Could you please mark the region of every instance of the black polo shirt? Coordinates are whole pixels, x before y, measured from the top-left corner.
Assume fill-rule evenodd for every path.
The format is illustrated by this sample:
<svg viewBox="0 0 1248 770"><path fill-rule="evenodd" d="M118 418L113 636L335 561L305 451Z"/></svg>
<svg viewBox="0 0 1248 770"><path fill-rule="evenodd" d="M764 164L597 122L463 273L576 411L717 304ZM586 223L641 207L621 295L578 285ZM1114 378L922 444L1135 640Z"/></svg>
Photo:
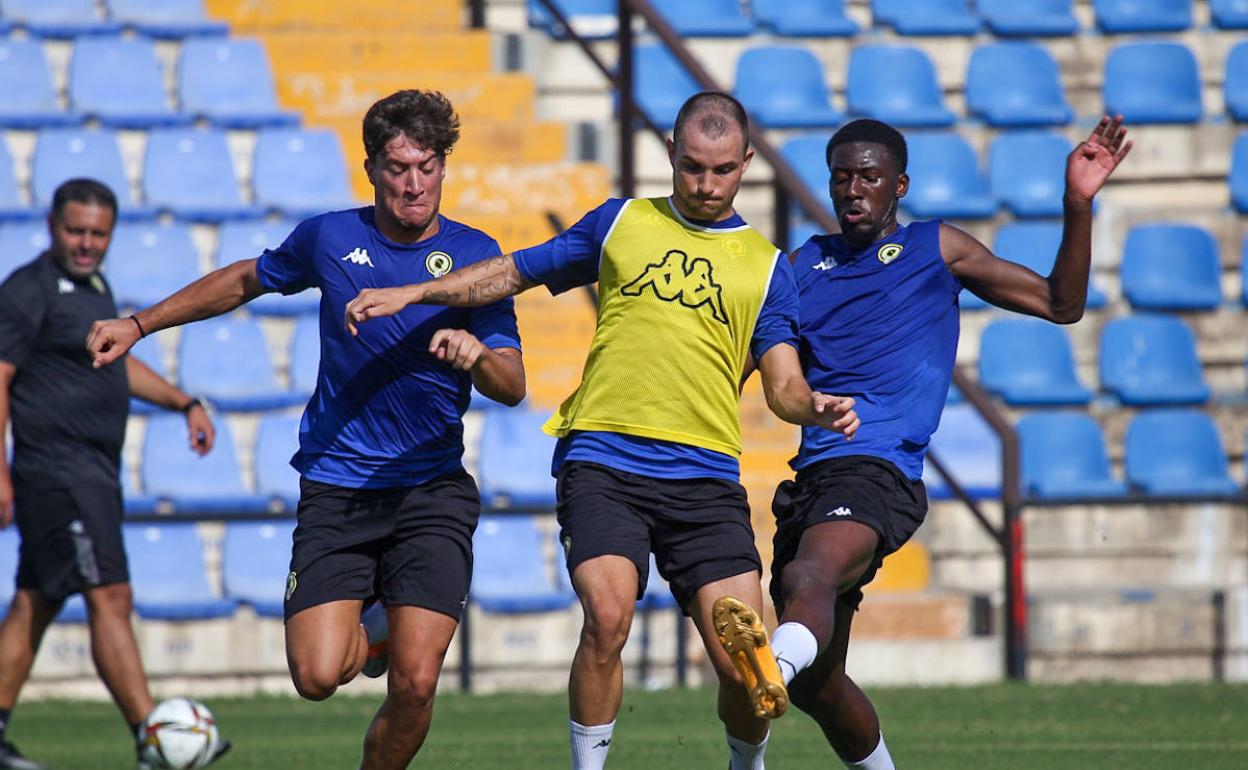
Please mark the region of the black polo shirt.
<svg viewBox="0 0 1248 770"><path fill-rule="evenodd" d="M101 369L94 369L84 343L93 321L115 317L117 312L110 287L99 273L86 280L73 280L47 252L16 270L0 286L0 358L18 369L9 391L14 445L11 473L14 485L32 489L85 485L119 486L119 465L129 407L129 387L124 357Z"/></svg>

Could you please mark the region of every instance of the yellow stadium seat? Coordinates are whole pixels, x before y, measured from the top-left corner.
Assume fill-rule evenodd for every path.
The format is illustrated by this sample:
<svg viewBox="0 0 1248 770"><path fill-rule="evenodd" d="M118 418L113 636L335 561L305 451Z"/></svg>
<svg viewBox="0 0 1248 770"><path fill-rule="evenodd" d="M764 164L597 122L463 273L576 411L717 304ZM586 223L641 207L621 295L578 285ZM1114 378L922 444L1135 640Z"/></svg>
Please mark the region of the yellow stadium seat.
<svg viewBox="0 0 1248 770"><path fill-rule="evenodd" d="M885 592L916 591L926 589L931 582L931 568L929 552L923 543L912 540L886 559L875 579L867 588L867 592Z"/></svg>
<svg viewBox="0 0 1248 770"><path fill-rule="evenodd" d="M483 30L434 34L354 33L328 32L281 32L262 36L275 72L280 79L303 75L357 75L362 73L385 72L421 73L423 79L431 73L488 73L491 67L490 36Z"/></svg>
<svg viewBox="0 0 1248 770"><path fill-rule="evenodd" d="M587 211L601 204L610 194L610 179L607 170L598 164L454 164L449 168L447 180L443 193L443 208L449 214L470 221L472 215L554 211L568 224L577 220Z"/></svg>
<svg viewBox="0 0 1248 770"><path fill-rule="evenodd" d="M205 7L209 15L228 22L235 33L276 30L301 29L371 32L377 29L419 31L460 29L463 25L463 1L459 0L372 0L356 3L346 3L334 0L206 0Z"/></svg>

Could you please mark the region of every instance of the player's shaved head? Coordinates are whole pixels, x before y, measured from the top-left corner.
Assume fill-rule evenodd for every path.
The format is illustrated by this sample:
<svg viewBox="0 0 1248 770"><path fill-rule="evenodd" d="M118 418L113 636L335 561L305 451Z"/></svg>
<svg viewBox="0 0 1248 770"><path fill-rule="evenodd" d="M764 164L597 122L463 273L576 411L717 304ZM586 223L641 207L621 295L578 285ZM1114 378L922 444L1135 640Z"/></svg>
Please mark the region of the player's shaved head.
<svg viewBox="0 0 1248 770"><path fill-rule="evenodd" d="M727 135L734 130L739 131L744 140L742 148L749 149L749 124L745 109L733 96L720 92L701 92L689 98L682 106L677 116L673 131L673 137L679 139L687 127L691 127L710 139L718 139Z"/></svg>
<svg viewBox="0 0 1248 770"><path fill-rule="evenodd" d="M443 158L450 153L459 136L460 122L449 99L440 92L406 89L394 93L376 102L370 108L363 119L363 140L367 157L375 160L383 154L388 143L400 135Z"/></svg>
<svg viewBox="0 0 1248 770"><path fill-rule="evenodd" d="M825 159L831 170L833 153L836 147L844 144L859 143L879 144L885 148L896 164L898 174L905 174L908 160L908 152L906 142L903 136L897 129L886 123L870 119L859 119L847 123L834 133L827 145Z"/></svg>

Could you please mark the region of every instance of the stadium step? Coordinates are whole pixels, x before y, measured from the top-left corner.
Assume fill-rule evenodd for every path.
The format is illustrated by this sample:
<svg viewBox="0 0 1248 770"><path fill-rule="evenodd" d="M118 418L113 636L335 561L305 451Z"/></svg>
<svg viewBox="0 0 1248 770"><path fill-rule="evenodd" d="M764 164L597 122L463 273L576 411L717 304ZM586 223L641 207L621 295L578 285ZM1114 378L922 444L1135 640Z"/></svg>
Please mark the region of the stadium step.
<svg viewBox="0 0 1248 770"><path fill-rule="evenodd" d="M211 16L228 22L234 33L251 33L263 31L302 29L307 30L352 31L367 33L377 29L452 30L462 28L465 4L460 0L422 0L414 3L407 0L373 0L363 3L343 3L338 0L266 0L260 3L253 0L205 0L205 8Z"/></svg>
<svg viewBox="0 0 1248 770"><path fill-rule="evenodd" d="M421 73L423 78L429 73L488 73L492 67L490 33L479 31L458 32L403 34L390 33L288 32L265 33L262 37L279 80L300 76L404 72Z"/></svg>

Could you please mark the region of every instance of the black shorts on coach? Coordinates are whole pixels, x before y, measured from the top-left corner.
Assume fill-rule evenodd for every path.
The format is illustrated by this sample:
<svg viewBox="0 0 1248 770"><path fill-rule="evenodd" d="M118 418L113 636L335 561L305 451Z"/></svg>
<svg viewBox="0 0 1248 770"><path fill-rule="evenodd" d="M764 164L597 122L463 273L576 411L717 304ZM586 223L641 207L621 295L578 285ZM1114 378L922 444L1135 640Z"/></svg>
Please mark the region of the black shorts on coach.
<svg viewBox="0 0 1248 770"><path fill-rule="evenodd" d="M638 598L643 594L648 579L649 555L653 551L660 575L668 581L680 608L685 609L703 585L750 571L761 572L761 562L755 544L746 492L740 484L719 478L662 479L621 471L591 462L571 461L560 467L557 485L557 514L569 575L584 561L604 555L624 556L633 562L639 573Z"/></svg>
<svg viewBox="0 0 1248 770"><path fill-rule="evenodd" d="M20 536L20 551L16 582L17 588L34 591L53 604L88 588L129 581L128 566L121 531L123 508L120 487L94 484L84 484L73 487L36 488L15 484L15 517Z"/></svg>
<svg viewBox="0 0 1248 770"><path fill-rule="evenodd" d="M778 614L783 611L780 576L785 566L795 558L802 534L806 529L828 521L856 521L869 527L877 533L879 540L874 559L852 590L843 595L856 609L863 597L862 588L873 580L885 557L900 549L915 533L924 520L927 510L927 496L923 482L911 480L889 461L869 456L843 456L820 461L800 470L795 480L780 482L773 499L773 512L776 517L770 592Z"/></svg>
<svg viewBox="0 0 1248 770"><path fill-rule="evenodd" d="M336 600L377 600L386 605L407 605L425 608L459 619L467 597L472 571L472 539L480 514L480 500L474 480L462 469L416 486L378 489L353 489L302 479L285 601L286 620L304 609Z"/></svg>

